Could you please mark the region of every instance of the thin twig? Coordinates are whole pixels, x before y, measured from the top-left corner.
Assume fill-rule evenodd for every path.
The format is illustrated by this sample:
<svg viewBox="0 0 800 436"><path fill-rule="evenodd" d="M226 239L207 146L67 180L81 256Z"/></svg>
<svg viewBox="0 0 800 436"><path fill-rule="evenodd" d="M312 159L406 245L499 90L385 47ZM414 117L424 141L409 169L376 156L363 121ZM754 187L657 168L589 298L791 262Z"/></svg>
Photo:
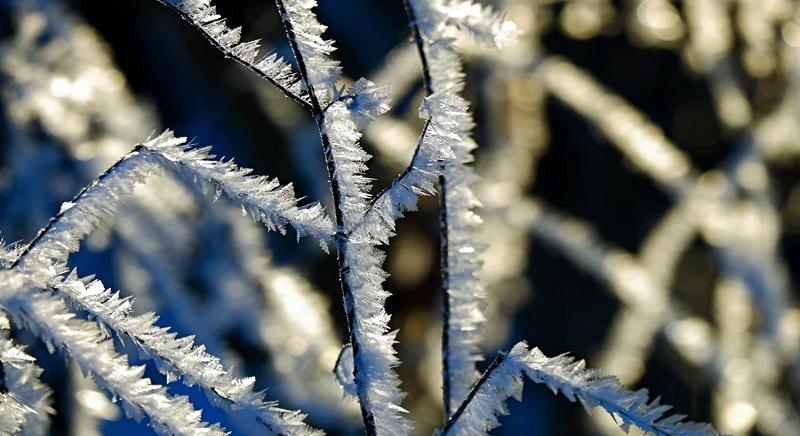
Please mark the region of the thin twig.
<svg viewBox="0 0 800 436"><path fill-rule="evenodd" d="M442 316L442 350L443 382L442 387L443 391L444 413L445 419L449 418L452 407L451 402L452 401L451 394L452 388L451 383L449 357L449 352L450 340L449 333L451 314L450 310L451 304L449 290L450 282L449 259L449 238L447 198L447 182L445 176L439 175L440 193L439 203L440 263L440 269L441 293L443 301Z"/></svg>
<svg viewBox="0 0 800 436"><path fill-rule="evenodd" d="M0 394L4 394L8 392L8 389L6 381L5 372L4 366L2 361L0 359Z"/></svg>

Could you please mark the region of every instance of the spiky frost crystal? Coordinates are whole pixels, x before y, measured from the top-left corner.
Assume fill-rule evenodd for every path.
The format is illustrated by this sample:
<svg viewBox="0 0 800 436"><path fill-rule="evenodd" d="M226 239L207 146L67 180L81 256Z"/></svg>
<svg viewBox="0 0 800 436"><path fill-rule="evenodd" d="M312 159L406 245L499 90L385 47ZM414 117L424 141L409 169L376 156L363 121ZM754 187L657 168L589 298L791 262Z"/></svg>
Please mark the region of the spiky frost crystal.
<svg viewBox="0 0 800 436"><path fill-rule="evenodd" d="M96 383L120 401L128 416L138 421L148 416L150 425L161 434L190 434L214 436L222 436L226 434L218 425L210 426L202 421L200 411L194 409L186 397L169 395L164 387L153 383L144 376L144 366L132 367L128 365L126 359L115 351L113 344L93 323L76 318L61 301L47 292L29 288L23 280L8 278L9 272L3 272L7 277L0 277L3 288L0 304L8 310L15 322L28 328L43 340L51 350L60 349L77 363L84 372L92 375ZM15 281L24 287L6 286Z"/></svg>
<svg viewBox="0 0 800 436"><path fill-rule="evenodd" d="M9 337L10 324L6 315L0 312L0 365L2 369L0 381L0 432L4 434L41 435L46 434L49 423L50 391L39 379L42 371L35 363L35 359L29 355L20 347L14 344Z"/></svg>
<svg viewBox="0 0 800 436"><path fill-rule="evenodd" d="M377 85L364 78L361 78L354 82L351 86L339 99L345 102L347 108L356 124L359 129L363 129L370 123L376 119L381 115L389 111L390 107L390 89L388 85Z"/></svg>
<svg viewBox="0 0 800 436"><path fill-rule="evenodd" d="M506 400L509 396L521 400L523 374L536 383L546 385L555 393L560 392L572 402L580 401L589 414L594 408L601 407L611 414L625 431L634 426L650 434L662 436L677 435L690 436L712 436L718 434L710 425L685 422L682 415L664 416L671 406L659 404L659 399L650 401L645 390L633 392L625 389L616 377L599 375L596 371L585 368L585 361L576 361L571 357L564 355L549 359L538 348L528 349L527 344L520 342L507 354L498 355L497 364L490 367L469 395L468 399L451 418L447 425L439 434L466 435L486 435L492 429L500 425L496 415L507 414Z"/></svg>
<svg viewBox="0 0 800 436"><path fill-rule="evenodd" d="M240 379L233 376L222 364L218 358L208 353L202 345L196 346L192 337L180 337L168 328L156 326L157 316L153 313L133 315L133 301L129 298L122 298L118 293L105 288L101 281L93 280L79 280L75 271L68 277L54 286L58 294L76 309L84 311L94 318L104 331L113 333L121 339L129 339L142 350L144 355L154 361L158 370L166 376L168 381L180 378L189 386L196 384L203 388L210 401L230 413L246 419L255 430L264 427L275 434L318 435L322 433L307 426L303 421L305 415L277 407L277 403L264 401L262 394L253 391L255 378Z"/></svg>
<svg viewBox="0 0 800 436"><path fill-rule="evenodd" d="M469 135L474 123L470 114L466 112L455 119L452 128L460 139L452 145L454 159L444 166L441 182L446 210L445 218L447 238L446 269L443 273L443 287L449 300L445 315L445 335L447 342L443 349L445 388L445 416L449 414L466 395L470 387L479 375L474 363L482 358L477 345L480 339L480 325L484 320L480 307L484 292L483 285L477 276L481 264L478 255L484 248L473 237L482 221L474 211L480 204L471 187L477 178L473 169L470 165L475 144ZM453 39L447 35L449 20L444 13L445 3L437 0L410 0L422 42L423 55L427 58L432 91L457 93L463 90L463 73L460 60L453 48Z"/></svg>
<svg viewBox="0 0 800 436"><path fill-rule="evenodd" d="M24 251L15 263L28 268L47 267L52 264L62 265L70 253L78 250L80 241L91 232L105 219L112 216L122 198L131 193L136 185L144 182L155 173L168 169L208 188L207 192L217 197L222 193L241 204L244 209L270 229L283 231L287 224L292 225L300 235L309 235L324 243L333 234L333 225L320 206L316 204L299 208L291 185L280 186L278 181L264 176L249 176L251 170L240 168L231 161L214 161L209 148L193 149L186 144L186 138L177 138L168 130L160 135L146 142L124 157L84 189L71 201L64 203L59 212Z"/></svg>
<svg viewBox="0 0 800 436"><path fill-rule="evenodd" d="M231 57L252 70L273 84L288 96L307 104L309 99L303 92L300 81L292 70L291 66L275 54L269 53L260 57L259 40L241 42L241 27L231 29L227 25L225 19L219 15L210 0L156 0L179 13L181 17L190 23L226 56Z"/></svg>

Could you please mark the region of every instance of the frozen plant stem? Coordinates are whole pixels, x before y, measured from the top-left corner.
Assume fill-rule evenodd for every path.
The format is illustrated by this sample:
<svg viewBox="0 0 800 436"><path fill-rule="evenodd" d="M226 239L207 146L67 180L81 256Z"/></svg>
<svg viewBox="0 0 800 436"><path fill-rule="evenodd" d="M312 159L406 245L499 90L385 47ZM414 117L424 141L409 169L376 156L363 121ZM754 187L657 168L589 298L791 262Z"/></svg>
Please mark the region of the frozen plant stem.
<svg viewBox="0 0 800 436"><path fill-rule="evenodd" d="M164 5L178 14L182 19L188 23L203 35L211 45L221 51L225 56L233 59L246 67L278 88L283 94L296 102L302 107L306 109L311 109L309 102L304 97L302 94L298 94L275 78L266 73L254 63L233 50L224 46L213 36L209 33L203 25L207 26L215 23L219 21L224 21L224 18L218 17L213 21L207 21L200 24L195 20L184 10L174 4L169 0L156 0Z"/></svg>
<svg viewBox="0 0 800 436"><path fill-rule="evenodd" d="M474 385L466 398L459 406L449 417L445 425L440 433L442 435L447 435L451 429L466 409L482 386L505 359L507 355L503 352L500 352L486 369L480 378Z"/></svg>
<svg viewBox="0 0 800 436"><path fill-rule="evenodd" d="M448 353L450 341L449 337L450 315L449 276L449 247L448 238L449 234L447 214L447 180L443 174L438 177L440 188L439 228L440 236L440 269L441 293L443 301L442 318L442 362L443 380L442 386L443 394L444 414L445 420L449 419L451 412L451 383ZM408 0L402 0L412 34L413 40L418 52L422 68L423 80L426 96L434 94L433 82L431 77L428 59L425 49L425 43L421 34L413 7Z"/></svg>
<svg viewBox="0 0 800 436"><path fill-rule="evenodd" d="M47 268L51 265L63 266L69 254L78 250L81 239L97 227L103 218L112 215L124 195L130 194L136 185L143 183L151 176L166 169L208 188L213 187L220 193L240 203L244 210L256 217L269 228L283 231L285 224L297 224L298 235L314 233L322 241L330 240L334 232L333 225L320 207L298 208L290 185L280 187L277 180L271 180L266 177L249 175L251 170L239 167L230 161L217 161L209 152L210 148L194 149L186 145L186 138L176 138L171 131L166 131L157 137L137 146L81 191L70 201L64 203L59 211L15 260L11 268ZM90 218L81 216L86 213Z"/></svg>
<svg viewBox="0 0 800 436"><path fill-rule="evenodd" d="M427 95L431 95L434 91L428 63L427 55L425 54L424 41L420 32L414 10L408 0L402 0L412 33L412 38L417 49L422 67L423 79L423 84Z"/></svg>
<svg viewBox="0 0 800 436"><path fill-rule="evenodd" d="M406 168L396 178L397 181L401 181L411 173L414 171L414 162L417 157L424 142L431 125L431 121L429 118L424 125L418 141L415 147L411 160ZM373 197L366 213L365 212L365 217L370 214L375 212L376 205L391 189L393 185L390 185L385 188L377 195ZM363 222L359 224L363 224Z"/></svg>
<svg viewBox="0 0 800 436"><path fill-rule="evenodd" d="M333 197L336 231L334 238L334 243L337 253L337 260L340 284L343 296L346 318L353 352L354 366L353 376L355 381L365 434L369 436L377 435L375 420L368 403L366 386L362 386L358 375L361 371L360 346L359 341L354 333L355 329L354 297L352 288L348 279L348 272L345 262L348 240L348 235L345 230L343 210L343 195L336 176L336 166L330 140L324 127L325 121L325 110L321 105L313 85L309 77L309 72L301 51L298 45L296 34L283 0L276 0L278 11L286 32L299 72L300 77L307 90L311 106L310 109L319 130L329 180Z"/></svg>
<svg viewBox="0 0 800 436"><path fill-rule="evenodd" d="M139 144L134 147L130 152L116 162L110 167L93 182L85 186L70 202L72 205L78 203L86 193L94 187L98 185L131 157L137 155L139 151L143 149L145 145ZM47 225L38 232L36 236L23 250L10 266L9 269L17 267L45 235L49 233L52 227L59 222L69 208L62 208L57 214L50 219Z"/></svg>

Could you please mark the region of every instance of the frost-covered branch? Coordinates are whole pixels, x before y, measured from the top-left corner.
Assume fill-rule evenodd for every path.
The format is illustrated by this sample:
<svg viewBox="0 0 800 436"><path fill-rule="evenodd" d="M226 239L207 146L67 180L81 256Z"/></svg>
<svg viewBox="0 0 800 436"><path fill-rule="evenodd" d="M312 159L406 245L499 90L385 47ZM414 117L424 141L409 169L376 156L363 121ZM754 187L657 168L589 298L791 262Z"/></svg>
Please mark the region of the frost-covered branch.
<svg viewBox="0 0 800 436"><path fill-rule="evenodd" d="M286 225L292 226L300 236L307 236L317 239L322 243L327 242L333 234L333 224L318 203L305 206L297 206L298 200L295 196L292 184L280 185L279 181L268 177L251 175L252 170L238 166L231 161L216 160L209 147L195 149L186 144L186 138L174 136L171 131L166 131L157 137L143 144L143 150L148 152L160 164L192 182L199 183L209 191L213 191L215 198L222 194L241 205L243 210L262 223L270 230L284 231Z"/></svg>
<svg viewBox="0 0 800 436"><path fill-rule="evenodd" d="M206 352L204 346L196 346L192 337L179 337L168 328L156 326L157 316L153 313L133 315L133 301L129 298L121 298L118 292L113 292L97 280L86 283L78 278L74 272L62 282L55 285L58 294L78 310L84 311L96 320L104 331L112 332L121 339L128 338L156 363L156 367L166 376L168 381L181 378L188 386L196 384L202 388L211 401L231 414L246 417L248 421L265 427L276 434L318 435L322 433L308 427L303 421L303 414L278 408L276 403L266 402L261 393L253 392L254 378L239 379L231 375L230 370L225 369L218 358Z"/></svg>
<svg viewBox="0 0 800 436"><path fill-rule="evenodd" d="M508 397L521 398L523 373L535 383L547 385L554 393L560 392L572 402L580 401L588 413L600 406L613 416L625 432L633 425L648 433L661 436L690 435L718 435L710 425L685 422L682 415L664 415L672 406L659 404L659 398L650 401L645 390L633 392L624 388L615 377L601 375L592 369L587 369L583 360L577 362L571 357L564 355L549 359L537 347L529 351L526 343L522 342L514 346L509 354L500 354L476 383L465 400L451 417L439 435L484 434L499 425L496 415L506 413L506 401Z"/></svg>
<svg viewBox="0 0 800 436"><path fill-rule="evenodd" d="M469 119L467 102L457 95L449 92L442 92L427 97L420 107L420 116L427 120L419 139L412 158L407 168L392 181L391 185L374 198L362 220L353 232L355 237L367 237L386 245L389 237L393 235L395 222L406 211L416 210L417 198L421 195L433 195L436 191L435 185L446 164L456 158L452 150L462 141L461 123Z"/></svg>
<svg viewBox="0 0 800 436"><path fill-rule="evenodd" d="M323 242L329 239L333 232L332 224L318 204L298 208L291 185L280 186L278 181L264 176L250 176L250 170L238 167L231 161L215 161L207 148L193 149L186 145L186 138L176 138L171 131L166 131L160 135L136 147L91 183L84 188L70 201L63 204L61 209L27 246L11 266L34 264L45 265L64 263L68 255L78 249L80 241L116 210L122 197L130 194L136 185L144 182L152 175L166 168L205 186L214 187L214 195L224 194L242 205L243 209L271 229L283 230L287 224L292 225L300 235L309 235Z"/></svg>
<svg viewBox="0 0 800 436"><path fill-rule="evenodd" d="M259 40L240 42L242 27L232 29L228 27L224 18L217 13L216 7L211 4L211 0L156 0L176 12L202 34L209 42L226 56L232 58L275 86L285 95L307 109L311 109L308 97L303 94L303 90L299 81L293 72L291 66L274 53L266 54L259 58Z"/></svg>
<svg viewBox="0 0 800 436"><path fill-rule="evenodd" d="M370 184L364 173L369 155L359 146L360 130L366 122L388 109L388 94L366 80L357 81L348 92L337 92L335 86L339 80L340 68L337 62L329 56L334 49L332 42L321 37L325 27L320 24L311 9L317 5L315 1L275 0L298 66L301 79L308 89L314 117L319 130L335 209L336 234L334 240L337 252L339 274L353 355L354 379L366 434L406 434L412 426L403 415L405 411L400 405L405 395L399 390L400 380L393 368L399 364L393 346L397 332L390 332L388 323L390 318L383 307L389 294L381 287L387 273L381 268L385 255L370 241L355 241L349 235L367 210Z"/></svg>
<svg viewBox="0 0 800 436"><path fill-rule="evenodd" d="M313 114L319 130L334 201L338 231L351 227L366 209L367 192L370 186L369 181L363 174L366 169L366 162L370 157L358 144L361 135L357 125L364 121L362 116L355 116L345 102L335 97L340 71L339 63L329 56L334 50L332 42L321 37L326 27L319 23L311 8L316 7L316 1L289 1L275 0L298 66L301 79L308 90ZM375 96L369 106L380 109L373 115L388 111L385 95L373 92L374 85L366 81L357 81L351 89L359 91L361 96Z"/></svg>
<svg viewBox="0 0 800 436"><path fill-rule="evenodd" d="M218 425L210 426L201 420L201 412L196 410L185 396L170 396L162 385L153 384L144 375L144 366L132 367L128 365L126 359L115 351L112 341L93 323L76 318L59 299L47 292L28 288L27 280L12 277L10 287L8 277L0 277L3 287L2 304L17 323L28 328L45 342L52 349L59 348L79 365L84 372L93 374L98 385L122 401L122 407L130 417L140 420L147 416L150 424L157 432L167 435L195 435L222 436L226 434ZM13 286L15 281L24 285ZM6 272L7 276L15 272Z"/></svg>
<svg viewBox="0 0 800 436"><path fill-rule="evenodd" d="M341 68L338 62L330 56L335 50L333 41L325 39L322 35L326 27L319 22L312 10L317 4L316 0L276 0L276 4L298 67L301 80L308 92L311 105L311 109L315 116L319 113L319 109L333 96L329 92L334 91L341 72Z"/></svg>
<svg viewBox="0 0 800 436"><path fill-rule="evenodd" d="M444 416L449 417L451 412L467 393L469 387L478 376L474 363L481 358L478 347L480 323L484 321L479 302L483 295L483 285L476 276L481 264L475 253L482 250L472 237L481 221L473 209L480 204L470 186L477 179L474 171L469 165L475 145L469 135L474 123L470 114L466 112L453 123L459 139L453 145L454 159L445 166L439 180L441 192L440 213L441 277L444 303L442 345ZM463 90L463 73L460 60L452 46L452 40L447 33L448 27L454 24L444 12L445 3L438 0L403 0L413 36L422 64L423 78L427 94L446 91L455 94Z"/></svg>
<svg viewBox="0 0 800 436"><path fill-rule="evenodd" d="M0 432L7 434L42 435L46 433L49 424L50 396L50 390L39 380L42 370L35 363L35 359L29 355L20 347L14 344L8 334L10 329L10 323L6 315L0 312Z"/></svg>

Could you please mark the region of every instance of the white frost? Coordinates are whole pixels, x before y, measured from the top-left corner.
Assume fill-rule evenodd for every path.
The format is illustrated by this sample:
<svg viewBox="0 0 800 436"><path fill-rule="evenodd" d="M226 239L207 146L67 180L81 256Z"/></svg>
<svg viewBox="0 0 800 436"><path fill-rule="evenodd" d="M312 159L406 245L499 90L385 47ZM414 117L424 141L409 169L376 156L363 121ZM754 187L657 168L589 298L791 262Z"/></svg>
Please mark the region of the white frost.
<svg viewBox="0 0 800 436"><path fill-rule="evenodd" d="M711 436L719 434L709 425L683 421L683 415L664 415L672 407L660 404L658 399L650 401L645 390L631 391L625 389L615 377L602 375L593 370L586 368L583 360L577 361L566 355L548 358L537 348L530 350L524 342L519 342L509 353L498 356L499 364L481 379L481 383L470 395L471 400L455 414L440 434L465 435L485 435L500 424L495 416L508 413L505 403L508 396L521 400L523 374L536 383L546 385L555 393L560 392L572 402L579 401L590 415L595 407L601 407L614 416L622 429L627 432L631 425L651 434L661 436Z"/></svg>
<svg viewBox="0 0 800 436"><path fill-rule="evenodd" d="M121 339L129 339L144 352L145 356L153 360L160 372L167 376L167 380L182 379L186 385L199 385L213 403L230 413L246 419L254 424L254 428L263 427L276 434L319 435L323 433L308 427L303 421L304 414L279 408L275 402L268 402L263 399L263 394L253 391L255 379L251 377L243 379L235 378L222 364L218 358L206 352L204 346L196 346L192 337L180 337L168 328L156 326L157 316L153 313L133 315L133 301L129 298L121 298L118 293L105 288L100 281L83 282L74 271L70 276L55 286L59 294L71 305L90 314L107 331L112 332Z"/></svg>

